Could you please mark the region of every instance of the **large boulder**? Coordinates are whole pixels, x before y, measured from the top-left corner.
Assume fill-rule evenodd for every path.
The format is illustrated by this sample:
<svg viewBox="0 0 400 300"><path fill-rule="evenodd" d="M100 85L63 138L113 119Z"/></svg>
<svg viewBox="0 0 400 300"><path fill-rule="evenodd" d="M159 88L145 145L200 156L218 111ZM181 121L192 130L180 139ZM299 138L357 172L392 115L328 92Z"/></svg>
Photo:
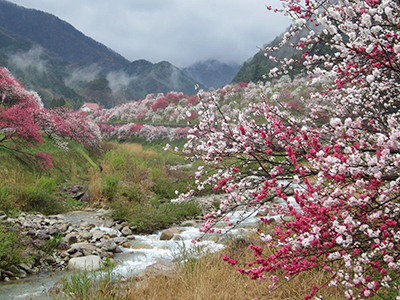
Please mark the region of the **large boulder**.
<svg viewBox="0 0 400 300"><path fill-rule="evenodd" d="M100 257L94 255L90 255L88 256L71 258L68 264L68 269L73 270L78 270L95 271L101 269L104 265Z"/></svg>
<svg viewBox="0 0 400 300"><path fill-rule="evenodd" d="M171 229L167 229L162 231L160 236L160 240L170 240L172 239L174 235L173 231L169 230Z"/></svg>

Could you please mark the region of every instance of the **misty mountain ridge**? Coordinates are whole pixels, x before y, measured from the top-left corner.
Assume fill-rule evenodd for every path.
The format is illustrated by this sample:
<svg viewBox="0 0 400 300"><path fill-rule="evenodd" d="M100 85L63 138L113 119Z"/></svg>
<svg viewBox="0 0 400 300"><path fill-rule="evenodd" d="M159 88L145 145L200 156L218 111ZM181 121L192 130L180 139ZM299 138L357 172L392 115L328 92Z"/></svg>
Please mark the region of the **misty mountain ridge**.
<svg viewBox="0 0 400 300"><path fill-rule="evenodd" d="M208 89L212 87L217 89L226 85L230 83L240 68L240 65L234 62L230 63L225 63L212 59L209 60L197 62L187 67L182 69L185 74L190 77L202 84Z"/></svg>
<svg viewBox="0 0 400 300"><path fill-rule="evenodd" d="M171 91L182 92L191 95L196 93L194 86L199 82L187 76L180 69L165 61L154 64L145 60L138 60L131 62L104 45L85 35L66 22L51 14L37 10L24 8L5 0L0 0L0 65L8 68L16 78L22 82L26 88L36 90L41 95L46 106L50 105L53 100L62 97L66 99L70 106L77 108L84 102L96 102L106 107L110 107L128 100L137 100L151 93L167 93Z"/></svg>
<svg viewBox="0 0 400 300"><path fill-rule="evenodd" d="M307 36L310 29L315 32L319 32L322 30L322 26L318 27L312 22L308 21L306 27L307 28L300 29L297 35L296 35L285 45L277 50L267 52L262 49L246 61L232 80L233 83L244 82L250 82L267 81L269 80L268 75L271 69L280 66L280 63L265 57L266 53L277 58L278 61L285 58L299 60L302 54L294 47L289 47L290 43L297 44L301 38ZM318 43L311 51L310 54L319 53L319 55L326 53L331 53L329 47L325 47ZM272 48L278 46L282 39L283 32L282 34L278 36L272 41L263 46L263 48L270 47ZM292 70L289 71L289 75L292 77L302 72L303 69L301 65L295 65ZM267 74L266 78L262 77ZM285 32L290 30L288 28Z"/></svg>

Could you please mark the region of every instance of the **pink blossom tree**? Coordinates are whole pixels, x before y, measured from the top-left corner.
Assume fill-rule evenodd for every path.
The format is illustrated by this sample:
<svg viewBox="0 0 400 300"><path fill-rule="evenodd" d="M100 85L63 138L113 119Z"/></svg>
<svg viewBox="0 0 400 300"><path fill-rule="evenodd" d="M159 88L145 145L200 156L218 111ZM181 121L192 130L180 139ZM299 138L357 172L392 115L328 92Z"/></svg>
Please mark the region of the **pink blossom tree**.
<svg viewBox="0 0 400 300"><path fill-rule="evenodd" d="M12 141L13 145L16 147L22 143L31 143L43 141L40 133L38 124L35 123L34 115L39 109L32 94L28 93L23 87L21 83L14 78L5 68L0 68L0 95L1 99L0 108L0 128L1 132L0 139L0 146L5 147L5 141Z"/></svg>
<svg viewBox="0 0 400 300"><path fill-rule="evenodd" d="M94 147L98 147L101 140L100 130L97 125L92 122L86 113L79 111L72 111L63 109L51 110L49 111L44 108L40 98L35 92L29 92L24 89L21 83L14 78L5 68L0 68L0 95L1 99L0 108L0 147L30 156L27 148L37 143L43 142L43 134L47 135L49 139L53 140L56 145L62 149L67 150L68 146L67 138L70 138L82 144ZM47 153L40 152L35 156L44 167L47 168L52 166L51 156Z"/></svg>
<svg viewBox="0 0 400 300"><path fill-rule="evenodd" d="M377 295L383 287L398 290L400 259L399 241L400 237L399 219L400 213L400 133L399 114L400 98L400 13L398 0L304 1L283 0L284 12L295 22L284 36L280 47L290 46L300 51L301 61L284 58L282 67L271 70L271 77L283 75L295 64L302 63L309 78L309 85L316 88L307 104L309 115L301 117L292 115L287 108L270 104L261 90L260 103L251 103L234 118L223 114L215 95L200 96L202 107L199 124L191 133L183 151L192 159L201 159L206 164L216 168L216 172L207 173L206 168L200 167L195 176L197 189L203 189L207 184L226 193L220 209L207 215L202 231L213 232L215 223L232 210L266 211L265 223L270 224L271 217L283 220L274 224L272 233L259 231L260 237L274 253L265 256L261 247L253 245L255 260L236 269L252 279L267 280L271 289L276 289L278 282L274 272L283 271L287 279L312 269L324 270L329 276L328 285L342 285L346 299L364 299ZM304 299L321 299L318 292L323 286L314 285ZM316 122L315 116L325 116L329 121L325 124ZM194 194L192 190L176 199L181 202ZM317 51L321 45L330 50L323 53ZM306 34L296 40L295 36L300 32ZM227 262L235 264L235 260L224 257ZM380 297L386 300L384 292Z"/></svg>

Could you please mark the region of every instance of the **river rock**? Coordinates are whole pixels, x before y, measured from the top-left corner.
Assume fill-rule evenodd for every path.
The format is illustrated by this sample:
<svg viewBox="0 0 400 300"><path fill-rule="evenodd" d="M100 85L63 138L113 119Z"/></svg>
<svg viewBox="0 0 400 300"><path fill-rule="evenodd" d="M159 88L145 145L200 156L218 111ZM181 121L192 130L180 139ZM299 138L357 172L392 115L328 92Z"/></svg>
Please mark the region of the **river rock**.
<svg viewBox="0 0 400 300"><path fill-rule="evenodd" d="M95 229L93 229L89 232L92 234L92 240L95 241L99 240L104 237L105 233L103 231Z"/></svg>
<svg viewBox="0 0 400 300"><path fill-rule="evenodd" d="M11 276L12 277L26 277L27 273L21 268L17 268L19 267L13 265L7 268L9 269L5 271L6 274ZM10 272L7 272L8 271Z"/></svg>
<svg viewBox="0 0 400 300"><path fill-rule="evenodd" d="M80 199L80 201L88 203L89 201L90 203L90 190L87 190Z"/></svg>
<svg viewBox="0 0 400 300"><path fill-rule="evenodd" d="M30 274L33 274L31 273L32 269L32 265L28 263L21 263L20 262L19 267L25 271Z"/></svg>
<svg viewBox="0 0 400 300"><path fill-rule="evenodd" d="M292 222L296 219L295 218L294 216L286 216L288 215L285 216L281 219L285 222Z"/></svg>
<svg viewBox="0 0 400 300"><path fill-rule="evenodd" d="M68 245L71 245L77 243L78 241L77 235L74 233L70 233L65 236L65 240L67 241Z"/></svg>
<svg viewBox="0 0 400 300"><path fill-rule="evenodd" d="M141 243L139 244L137 244L133 246L133 249L137 250L140 249L153 249L153 247L147 244Z"/></svg>
<svg viewBox="0 0 400 300"><path fill-rule="evenodd" d="M132 243L128 242L124 242L124 244L123 242L121 246L127 248L132 248L133 247Z"/></svg>
<svg viewBox="0 0 400 300"><path fill-rule="evenodd" d="M71 248L67 250L67 253L72 254L73 257L77 252L79 252L85 256L88 256L98 252L98 250L96 246L92 244L90 244L86 242L80 242L82 243L78 243L71 245Z"/></svg>
<svg viewBox="0 0 400 300"><path fill-rule="evenodd" d="M127 226L123 228L122 229L121 231L122 235L127 236L132 235L132 230Z"/></svg>
<svg viewBox="0 0 400 300"><path fill-rule="evenodd" d="M182 233L183 230L176 227L169 228L169 230L174 234L178 234Z"/></svg>
<svg viewBox="0 0 400 300"><path fill-rule="evenodd" d="M118 231L121 231L123 227L122 225L117 223L117 224L114 225L113 228Z"/></svg>
<svg viewBox="0 0 400 300"><path fill-rule="evenodd" d="M68 264L68 269L73 270L80 270L95 271L101 269L104 265L100 257L94 255L90 255L90 256L71 258Z"/></svg>
<svg viewBox="0 0 400 300"><path fill-rule="evenodd" d="M84 240L88 240L92 238L92 233L87 231L83 231L81 235L81 239Z"/></svg>
<svg viewBox="0 0 400 300"><path fill-rule="evenodd" d="M64 224L60 224L56 225L58 230L61 232L63 232L63 233L67 231L68 227L68 225L63 223Z"/></svg>
<svg viewBox="0 0 400 300"><path fill-rule="evenodd" d="M188 220L183 222L182 221L181 226L186 227L195 227L197 225L196 221L192 220Z"/></svg>
<svg viewBox="0 0 400 300"><path fill-rule="evenodd" d="M162 231L160 236L160 240L171 240L173 238L174 234L170 229L167 229Z"/></svg>
<svg viewBox="0 0 400 300"><path fill-rule="evenodd" d="M117 237L113 239L115 243L120 244L127 242L128 239L125 237Z"/></svg>
<svg viewBox="0 0 400 300"><path fill-rule="evenodd" d="M259 210L256 215L256 217L264 217L268 215L268 211L266 210Z"/></svg>
<svg viewBox="0 0 400 300"><path fill-rule="evenodd" d="M101 245L101 247L105 249L106 251L110 252L114 252L117 247L117 244L112 240L102 240Z"/></svg>
<svg viewBox="0 0 400 300"><path fill-rule="evenodd" d="M76 252L75 253L71 255L71 258L83 257L84 256L82 252L78 251Z"/></svg>

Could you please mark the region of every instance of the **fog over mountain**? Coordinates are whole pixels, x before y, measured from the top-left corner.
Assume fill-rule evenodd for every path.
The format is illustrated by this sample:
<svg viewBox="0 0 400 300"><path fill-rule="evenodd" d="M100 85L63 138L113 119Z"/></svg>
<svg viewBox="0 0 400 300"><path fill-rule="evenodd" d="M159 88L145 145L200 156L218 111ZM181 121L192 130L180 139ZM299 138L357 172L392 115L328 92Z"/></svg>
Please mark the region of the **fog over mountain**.
<svg viewBox="0 0 400 300"><path fill-rule="evenodd" d="M162 61L167 61L180 68L186 67L196 62L214 59L227 63L232 61L241 64L255 53L257 49L267 42L272 40L291 23L285 16L267 10L266 5L270 5L275 8L281 8L280 0L206 0L198 1L176 0L120 0L116 1L102 0L9 0L19 5L44 11L52 14L67 22L88 36L98 41L117 52L130 61L144 59L154 63Z"/></svg>
<svg viewBox="0 0 400 300"><path fill-rule="evenodd" d="M140 59L137 63L132 63L114 51L82 33L66 22L53 15L36 10L24 8L4 0L0 0L0 64L8 68L29 89L33 89L39 92L47 107L55 99L62 97L66 98L67 102L75 108L79 107L84 101L97 102L105 107L109 107L128 100L137 100L149 93L166 93L170 91L184 92L190 95L196 92L194 87L197 82L188 77L178 68L167 62L153 64L147 61L146 68L142 68Z"/></svg>
<svg viewBox="0 0 400 300"><path fill-rule="evenodd" d="M205 87L210 88L212 87L217 89L226 85L230 83L240 68L240 65L236 63L223 63L219 61L215 60L207 60L205 61L197 62L183 69L183 72L188 76L192 78L205 86Z"/></svg>

